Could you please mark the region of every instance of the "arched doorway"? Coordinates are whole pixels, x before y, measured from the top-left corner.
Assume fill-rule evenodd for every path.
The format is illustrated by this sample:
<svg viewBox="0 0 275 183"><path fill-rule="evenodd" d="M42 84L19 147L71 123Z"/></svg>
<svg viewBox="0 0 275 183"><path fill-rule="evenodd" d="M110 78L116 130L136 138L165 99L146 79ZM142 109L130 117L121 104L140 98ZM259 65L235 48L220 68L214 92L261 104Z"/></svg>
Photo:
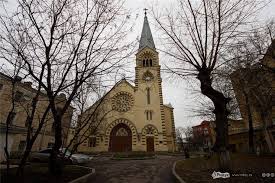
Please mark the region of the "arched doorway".
<svg viewBox="0 0 275 183"><path fill-rule="evenodd" d="M132 133L130 129L126 124L120 123L119 124L115 126L112 130L110 134L109 151L114 152L122 152L131 151L132 149Z"/></svg>

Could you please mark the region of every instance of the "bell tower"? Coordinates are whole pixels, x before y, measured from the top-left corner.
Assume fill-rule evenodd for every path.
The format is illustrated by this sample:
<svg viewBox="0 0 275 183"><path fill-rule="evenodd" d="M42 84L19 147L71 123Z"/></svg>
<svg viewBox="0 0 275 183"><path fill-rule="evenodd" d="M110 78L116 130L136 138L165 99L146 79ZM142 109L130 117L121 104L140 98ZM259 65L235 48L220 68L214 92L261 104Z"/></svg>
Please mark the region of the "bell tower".
<svg viewBox="0 0 275 183"><path fill-rule="evenodd" d="M162 80L160 75L159 54L156 50L153 38L145 9L145 13L142 31L139 43L139 47L136 56L135 79L135 91L137 99L136 104L139 108L138 114L142 120L142 125L151 125L157 128L158 132L158 136L154 136L154 144L157 150L164 151L167 147L166 130L165 123L163 102L162 89ZM142 139L143 144L141 145L146 145L146 139Z"/></svg>

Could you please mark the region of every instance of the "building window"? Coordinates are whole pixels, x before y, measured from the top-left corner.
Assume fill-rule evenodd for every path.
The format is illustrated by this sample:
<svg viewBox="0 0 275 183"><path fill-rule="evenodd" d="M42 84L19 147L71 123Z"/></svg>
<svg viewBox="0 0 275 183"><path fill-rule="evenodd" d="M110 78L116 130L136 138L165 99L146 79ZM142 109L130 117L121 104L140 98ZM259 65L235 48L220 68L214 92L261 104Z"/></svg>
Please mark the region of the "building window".
<svg viewBox="0 0 275 183"><path fill-rule="evenodd" d="M143 60L143 67L145 67L145 60Z"/></svg>
<svg viewBox="0 0 275 183"><path fill-rule="evenodd" d="M147 104L150 104L150 88L146 88L147 96Z"/></svg>
<svg viewBox="0 0 275 183"><path fill-rule="evenodd" d="M19 91L16 91L15 96L14 94L14 99L16 102L20 102L23 96L23 93Z"/></svg>
<svg viewBox="0 0 275 183"><path fill-rule="evenodd" d="M19 142L18 151L20 152L24 151L26 145L26 141L21 141Z"/></svg>
<svg viewBox="0 0 275 183"><path fill-rule="evenodd" d="M49 144L48 142L48 148L53 148L54 147L54 143L50 142Z"/></svg>
<svg viewBox="0 0 275 183"><path fill-rule="evenodd" d="M152 59L150 59L150 65L152 68Z"/></svg>
<svg viewBox="0 0 275 183"><path fill-rule="evenodd" d="M89 146L90 147L96 147L96 137L90 137L89 140L89 144L88 142Z"/></svg>
<svg viewBox="0 0 275 183"><path fill-rule="evenodd" d="M152 120L152 111L149 111L149 119Z"/></svg>
<svg viewBox="0 0 275 183"><path fill-rule="evenodd" d="M4 89L3 88L3 84L0 84L0 90Z"/></svg>
<svg viewBox="0 0 275 183"><path fill-rule="evenodd" d="M11 112L9 122L8 121L9 125L13 125L16 115L16 113L15 112Z"/></svg>
<svg viewBox="0 0 275 183"><path fill-rule="evenodd" d="M148 120L152 120L152 111L146 111L146 119Z"/></svg>

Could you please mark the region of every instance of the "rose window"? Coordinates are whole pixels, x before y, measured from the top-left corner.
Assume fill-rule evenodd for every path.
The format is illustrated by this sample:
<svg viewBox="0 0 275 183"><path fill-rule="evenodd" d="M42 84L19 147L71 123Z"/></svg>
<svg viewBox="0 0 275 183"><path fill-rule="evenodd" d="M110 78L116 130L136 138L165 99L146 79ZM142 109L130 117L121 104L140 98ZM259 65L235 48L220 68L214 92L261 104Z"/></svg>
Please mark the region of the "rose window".
<svg viewBox="0 0 275 183"><path fill-rule="evenodd" d="M113 109L120 112L124 112L129 111L133 104L133 98L130 93L125 92L121 92L119 93L113 97L112 105Z"/></svg>
<svg viewBox="0 0 275 183"><path fill-rule="evenodd" d="M154 79L154 77L152 73L148 71L146 71L143 76L143 80L148 81L150 81Z"/></svg>

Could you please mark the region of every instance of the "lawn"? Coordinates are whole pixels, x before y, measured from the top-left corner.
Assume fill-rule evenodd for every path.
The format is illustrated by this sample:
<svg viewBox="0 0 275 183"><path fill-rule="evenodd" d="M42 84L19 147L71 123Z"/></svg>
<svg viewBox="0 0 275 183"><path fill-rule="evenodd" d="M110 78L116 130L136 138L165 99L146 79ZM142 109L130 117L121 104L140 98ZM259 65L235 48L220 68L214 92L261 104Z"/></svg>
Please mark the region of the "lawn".
<svg viewBox="0 0 275 183"><path fill-rule="evenodd" d="M57 177L52 176L48 171L47 163L43 164L44 163L40 163L38 164L33 164L26 166L24 175L25 176L21 177L16 176L16 168L11 169L10 176L8 176L8 181L4 170L1 170L1 183L8 183L6 182L13 183L19 183L23 182L30 183L66 183L91 172L92 171L87 168L85 168L72 165L67 165L65 166L63 174L61 176Z"/></svg>
<svg viewBox="0 0 275 183"><path fill-rule="evenodd" d="M214 179L210 176L214 171L218 171L218 159L216 155L208 159L202 157L198 158L194 158L183 160L177 163L176 168L176 172L180 175L182 179L188 183L195 183L216 182L223 182L227 183L231 182L233 183L237 182L248 183L259 183L263 182L270 183L275 182L275 175L272 179L270 174L269 177L263 177L261 173L273 173L275 174L275 157L258 157L254 155L240 154L233 154L231 157L231 165L230 178L224 179Z"/></svg>

